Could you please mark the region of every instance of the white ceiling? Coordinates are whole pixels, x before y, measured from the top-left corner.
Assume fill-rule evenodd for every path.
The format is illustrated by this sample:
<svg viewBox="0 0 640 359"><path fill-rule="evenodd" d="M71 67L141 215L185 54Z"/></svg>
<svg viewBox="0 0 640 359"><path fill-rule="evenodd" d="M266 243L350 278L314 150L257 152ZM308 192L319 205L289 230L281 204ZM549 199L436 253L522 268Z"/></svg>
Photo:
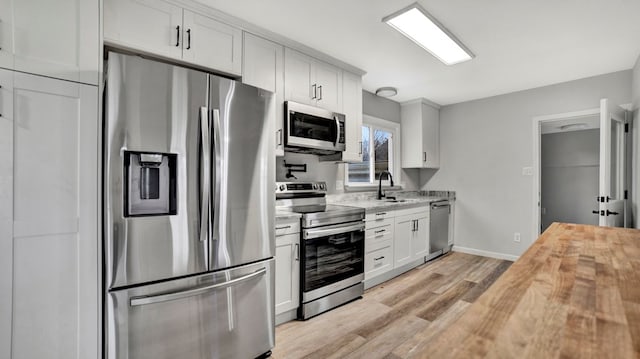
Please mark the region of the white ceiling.
<svg viewBox="0 0 640 359"><path fill-rule="evenodd" d="M463 42L477 56L473 60L448 67L381 21L382 18L414 2L413 0L392 1L386 0L198 0L202 3L296 41L367 71L363 79L363 89L373 92L381 86L393 86L399 88L399 94L391 99L401 102L423 97L442 105L455 103L608 73L632 68L640 52L640 0L634 0L428 0L419 0L420 4Z"/></svg>

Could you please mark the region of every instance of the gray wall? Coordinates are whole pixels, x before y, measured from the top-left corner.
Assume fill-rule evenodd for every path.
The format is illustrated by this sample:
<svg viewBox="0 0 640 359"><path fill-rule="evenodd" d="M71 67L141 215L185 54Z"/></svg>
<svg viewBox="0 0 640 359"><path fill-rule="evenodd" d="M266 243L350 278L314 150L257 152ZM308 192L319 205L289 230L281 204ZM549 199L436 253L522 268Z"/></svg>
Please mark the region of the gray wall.
<svg viewBox="0 0 640 359"><path fill-rule="evenodd" d="M598 196L599 180L599 129L555 133L542 135L541 142L541 205L543 209L542 218L542 230L545 230L552 222L561 222L598 225L598 217L590 212L597 208L597 204L594 199Z"/></svg>
<svg viewBox="0 0 640 359"><path fill-rule="evenodd" d="M631 102L631 70L609 74L442 107L440 113L440 160L441 166L439 170L422 170L420 181L421 189L450 189L456 191L455 238L457 246L497 253L517 256L523 253L533 241L533 222L534 218L533 195L533 176L522 176L523 167L531 167L533 162L533 117L596 108L601 98L609 98L614 102L622 104ZM520 243L513 242L514 232L521 233L522 238Z"/></svg>
<svg viewBox="0 0 640 359"><path fill-rule="evenodd" d="M634 215L635 223L636 228L640 228L640 220L637 215L638 211L638 205L640 202L640 178L638 168L638 163L640 160L640 146L639 142L640 138L639 134L640 130L640 56L639 56L633 69L632 76L632 99L633 121L632 126L633 130L632 181L632 192L634 199L632 206L632 210Z"/></svg>
<svg viewBox="0 0 640 359"><path fill-rule="evenodd" d="M318 156L292 153L286 152L284 157L277 158L276 163L276 181L295 181L292 179L286 179L286 171L284 166L284 162L298 164L307 163L307 173L294 173L298 181L327 181L328 191L331 194L344 192L344 188L336 188L336 181L344 181L344 164L337 164L333 162L318 162ZM385 98L379 97L367 91L363 91L363 114L399 123L400 121L400 104L394 101ZM418 188L420 175L418 170L402 170L401 181L407 190L414 190Z"/></svg>

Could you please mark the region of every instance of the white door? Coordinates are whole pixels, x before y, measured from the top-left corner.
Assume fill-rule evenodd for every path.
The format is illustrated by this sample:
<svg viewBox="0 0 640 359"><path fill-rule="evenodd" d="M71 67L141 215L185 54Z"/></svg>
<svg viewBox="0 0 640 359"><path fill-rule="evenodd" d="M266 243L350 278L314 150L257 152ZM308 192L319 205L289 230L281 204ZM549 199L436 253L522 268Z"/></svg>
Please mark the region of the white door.
<svg viewBox="0 0 640 359"><path fill-rule="evenodd" d="M300 234L296 233L276 237L276 246L275 261L276 265L275 278L275 314L277 315L295 309L299 306L300 272L300 248L299 248Z"/></svg>
<svg viewBox="0 0 640 359"><path fill-rule="evenodd" d="M362 81L361 76L353 74L347 72L343 72L343 109L345 116L345 140L346 148L342 156L343 161L357 163L362 162L363 153L362 132L363 113L362 96Z"/></svg>
<svg viewBox="0 0 640 359"><path fill-rule="evenodd" d="M227 25L205 16L193 12L188 10L184 10L183 25L184 23L182 44L183 54L183 60L223 72L240 76L242 68L241 56L242 54L242 32L240 29Z"/></svg>
<svg viewBox="0 0 640 359"><path fill-rule="evenodd" d="M276 149L275 156L284 156L284 131L283 127L284 121L283 113L284 83L284 46L275 43L245 32L244 34L243 71L242 81L247 84L265 89L275 93L275 97L276 105L271 107L275 114Z"/></svg>
<svg viewBox="0 0 640 359"><path fill-rule="evenodd" d="M106 43L110 43L134 49L177 59L182 59L183 32L182 25L182 8L167 2L159 0L104 0L104 38Z"/></svg>
<svg viewBox="0 0 640 359"><path fill-rule="evenodd" d="M314 106L316 105L317 87L315 81L314 60L309 57L290 49L285 48L285 101L289 100Z"/></svg>
<svg viewBox="0 0 640 359"><path fill-rule="evenodd" d="M13 217L12 356L18 358L99 358L99 316L98 193L99 144L98 137L98 87L15 72L14 77L13 106Z"/></svg>
<svg viewBox="0 0 640 359"><path fill-rule="evenodd" d="M407 216L396 217L394 237L395 235L394 252L394 268L397 268L411 262L413 258L412 254L413 250L412 245L415 234L415 219L413 215L405 215Z"/></svg>
<svg viewBox="0 0 640 359"><path fill-rule="evenodd" d="M625 222L625 193L626 165L625 150L626 146L625 123L625 111L618 106L614 105L607 99L602 99L600 105L600 153L599 208L599 226L623 227Z"/></svg>
<svg viewBox="0 0 640 359"><path fill-rule="evenodd" d="M0 200L0 358L11 358L11 330L12 292L13 230L13 102L13 71L0 69Z"/></svg>
<svg viewBox="0 0 640 359"><path fill-rule="evenodd" d="M416 216L414 227L414 235L412 238L412 243L413 259L418 259L418 258L427 256L429 253L429 225L428 214L423 214L425 215Z"/></svg>
<svg viewBox="0 0 640 359"><path fill-rule="evenodd" d="M99 48L99 3L95 1L62 0L58 1L42 0L22 0L18 1L0 0L0 66L24 72L68 80L93 84L98 84Z"/></svg>
<svg viewBox="0 0 640 359"><path fill-rule="evenodd" d="M315 63L316 92L317 106L332 111L342 113L342 80L342 70L334 66L317 61Z"/></svg>

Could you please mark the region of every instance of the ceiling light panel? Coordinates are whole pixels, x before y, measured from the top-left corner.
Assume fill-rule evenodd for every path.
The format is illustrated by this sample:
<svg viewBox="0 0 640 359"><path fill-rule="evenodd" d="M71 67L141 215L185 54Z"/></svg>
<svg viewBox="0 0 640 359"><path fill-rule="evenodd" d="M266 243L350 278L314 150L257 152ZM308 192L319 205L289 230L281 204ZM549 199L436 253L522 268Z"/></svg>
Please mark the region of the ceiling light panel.
<svg viewBox="0 0 640 359"><path fill-rule="evenodd" d="M472 59L474 55L458 40L436 20L417 4L414 4L381 20L386 23L410 39L447 65L452 65Z"/></svg>

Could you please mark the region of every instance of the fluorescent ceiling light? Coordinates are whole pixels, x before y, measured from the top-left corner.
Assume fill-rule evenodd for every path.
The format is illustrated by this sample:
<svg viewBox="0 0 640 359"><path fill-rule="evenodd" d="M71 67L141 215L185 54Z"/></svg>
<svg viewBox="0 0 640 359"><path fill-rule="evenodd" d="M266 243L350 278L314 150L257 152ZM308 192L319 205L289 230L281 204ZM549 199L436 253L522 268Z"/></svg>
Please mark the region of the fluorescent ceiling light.
<svg viewBox="0 0 640 359"><path fill-rule="evenodd" d="M468 49L434 18L429 14L419 5L416 3L406 8L384 18L382 20L410 39L447 65L451 65L470 60L475 56Z"/></svg>

